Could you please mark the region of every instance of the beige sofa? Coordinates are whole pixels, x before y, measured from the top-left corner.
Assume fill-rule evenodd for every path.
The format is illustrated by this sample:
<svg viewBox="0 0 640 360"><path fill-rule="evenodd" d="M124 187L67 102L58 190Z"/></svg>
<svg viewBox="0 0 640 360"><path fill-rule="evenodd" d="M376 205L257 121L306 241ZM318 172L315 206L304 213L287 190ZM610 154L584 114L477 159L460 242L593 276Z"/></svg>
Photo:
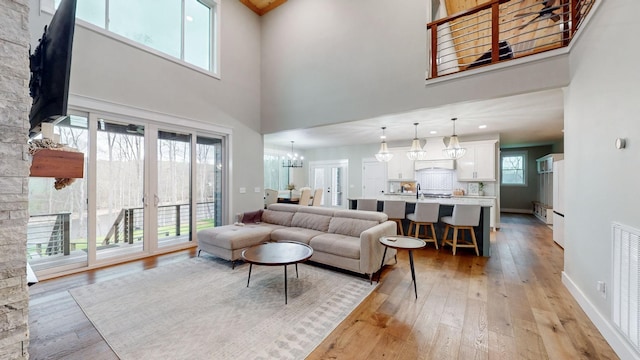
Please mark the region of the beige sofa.
<svg viewBox="0 0 640 360"><path fill-rule="evenodd" d="M387 214L376 212L281 204L272 204L259 215L259 222L247 221L247 217L258 219L255 212L242 214L246 223L239 225L228 225L201 230L197 234L199 252L203 251L233 262L241 258L242 251L247 247L267 241L293 240L310 245L314 250L311 261L371 276L379 269L384 251L384 246L377 241L381 236L397 234L395 222L387 221ZM396 253L394 249L388 249L385 264L392 260Z"/></svg>

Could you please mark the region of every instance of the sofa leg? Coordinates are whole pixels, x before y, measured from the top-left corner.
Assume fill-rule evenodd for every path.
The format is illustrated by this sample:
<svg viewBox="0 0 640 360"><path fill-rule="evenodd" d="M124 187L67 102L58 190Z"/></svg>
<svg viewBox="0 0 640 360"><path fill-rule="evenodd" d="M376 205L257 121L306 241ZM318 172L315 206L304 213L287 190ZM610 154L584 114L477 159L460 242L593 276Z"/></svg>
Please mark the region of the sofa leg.
<svg viewBox="0 0 640 360"><path fill-rule="evenodd" d="M373 274L369 274L370 285L372 285L372 282Z"/></svg>
<svg viewBox="0 0 640 360"><path fill-rule="evenodd" d="M232 271L235 267L235 260L232 260Z"/></svg>
<svg viewBox="0 0 640 360"><path fill-rule="evenodd" d="M201 256L200 255L200 252L203 250L199 249L197 253L197 257Z"/></svg>

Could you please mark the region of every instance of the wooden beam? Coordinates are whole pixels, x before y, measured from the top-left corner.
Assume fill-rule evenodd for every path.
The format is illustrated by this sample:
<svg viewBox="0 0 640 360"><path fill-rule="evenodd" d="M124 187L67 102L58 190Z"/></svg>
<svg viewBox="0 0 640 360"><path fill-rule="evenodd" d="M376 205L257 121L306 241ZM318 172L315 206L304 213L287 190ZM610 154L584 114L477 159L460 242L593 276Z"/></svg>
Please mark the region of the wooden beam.
<svg viewBox="0 0 640 360"><path fill-rule="evenodd" d="M45 149L40 149L33 155L30 173L31 177L73 178L83 178L84 162L84 154L79 152Z"/></svg>
<svg viewBox="0 0 640 360"><path fill-rule="evenodd" d="M240 0L240 2L246 6L260 16L261 16L281 5L287 1L288 0L274 0L269 2L266 6L260 7L256 5L256 0Z"/></svg>

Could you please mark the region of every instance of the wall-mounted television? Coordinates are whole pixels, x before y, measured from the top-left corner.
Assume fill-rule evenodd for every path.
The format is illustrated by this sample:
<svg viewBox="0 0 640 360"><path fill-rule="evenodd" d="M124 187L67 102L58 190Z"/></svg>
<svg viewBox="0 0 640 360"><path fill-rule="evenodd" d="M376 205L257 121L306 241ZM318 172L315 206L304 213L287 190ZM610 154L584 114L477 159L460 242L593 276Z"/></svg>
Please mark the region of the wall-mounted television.
<svg viewBox="0 0 640 360"><path fill-rule="evenodd" d="M29 116L30 126L29 134L32 136L40 131L40 123L45 122L53 122L67 115L68 96L71 68L71 62L77 0L62 0L49 25L45 26L43 35L34 51L29 55L31 76L29 86L31 96L33 100Z"/></svg>

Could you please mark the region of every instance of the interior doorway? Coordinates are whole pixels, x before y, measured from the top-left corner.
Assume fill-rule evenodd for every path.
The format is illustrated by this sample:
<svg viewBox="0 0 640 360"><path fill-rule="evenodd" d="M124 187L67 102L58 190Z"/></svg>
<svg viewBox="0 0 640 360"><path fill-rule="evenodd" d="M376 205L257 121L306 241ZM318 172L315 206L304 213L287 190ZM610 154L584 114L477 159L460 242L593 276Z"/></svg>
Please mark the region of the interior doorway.
<svg viewBox="0 0 640 360"><path fill-rule="evenodd" d="M341 160L317 161L310 162L310 181L312 189L322 188L324 190L321 205L333 207L346 207L348 194L347 190L348 168L348 160L345 159Z"/></svg>
<svg viewBox="0 0 640 360"><path fill-rule="evenodd" d="M385 193L387 178L387 164L384 162L380 162L373 158L366 159L363 159L362 186L362 198L375 198Z"/></svg>

